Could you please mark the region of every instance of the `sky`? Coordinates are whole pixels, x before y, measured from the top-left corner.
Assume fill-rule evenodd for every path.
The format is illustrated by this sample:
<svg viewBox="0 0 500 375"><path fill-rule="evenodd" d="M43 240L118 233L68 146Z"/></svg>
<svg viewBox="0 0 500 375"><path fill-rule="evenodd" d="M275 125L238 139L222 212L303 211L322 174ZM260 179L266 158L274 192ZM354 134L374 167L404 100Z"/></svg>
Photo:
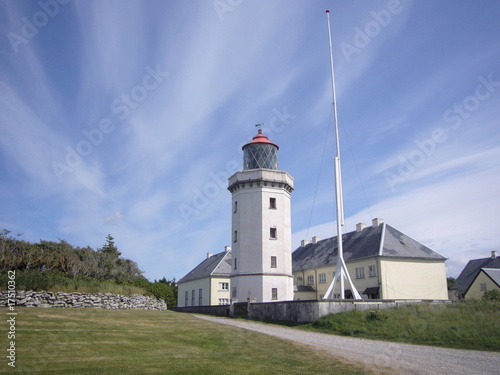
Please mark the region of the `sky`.
<svg viewBox="0 0 500 375"><path fill-rule="evenodd" d="M472 2L465 0L432 2L404 0L365 1L247 0L142 1L134 0L2 0L0 4L0 228L29 241L64 239L75 246L101 248L111 233L123 257L136 261L148 280L181 278L206 257L207 252L218 253L231 243L231 199L226 178L242 168L242 146L258 133L255 124L263 123L262 132L279 146L279 168L294 177L295 189L292 194L292 247L313 236L324 238L336 235L333 163L335 148L326 8L330 10L345 211L345 232L353 231L358 221L369 225L375 216L446 257L447 275L456 278L469 259L489 257L492 250L500 250L499 216L500 158L500 7L495 0Z"/></svg>

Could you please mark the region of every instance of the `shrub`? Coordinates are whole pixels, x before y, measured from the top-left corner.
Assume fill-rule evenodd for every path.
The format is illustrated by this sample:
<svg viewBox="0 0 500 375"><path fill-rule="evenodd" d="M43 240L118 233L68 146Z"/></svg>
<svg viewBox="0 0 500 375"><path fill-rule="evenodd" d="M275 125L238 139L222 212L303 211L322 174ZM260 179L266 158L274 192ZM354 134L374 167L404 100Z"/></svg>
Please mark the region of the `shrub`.
<svg viewBox="0 0 500 375"><path fill-rule="evenodd" d="M376 311L370 311L366 317L366 320L370 322L385 322L388 318L388 316L380 311L378 310L374 310Z"/></svg>
<svg viewBox="0 0 500 375"><path fill-rule="evenodd" d="M497 290L493 290L485 291L485 292L482 298L483 300L490 301L495 301L500 302L500 290L496 289Z"/></svg>

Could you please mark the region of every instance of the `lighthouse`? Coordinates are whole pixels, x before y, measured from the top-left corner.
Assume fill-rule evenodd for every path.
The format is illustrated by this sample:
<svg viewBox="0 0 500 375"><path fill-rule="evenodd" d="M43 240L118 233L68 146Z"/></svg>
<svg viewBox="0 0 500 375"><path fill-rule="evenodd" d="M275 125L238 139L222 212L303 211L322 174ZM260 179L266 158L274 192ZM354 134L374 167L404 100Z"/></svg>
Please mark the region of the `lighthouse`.
<svg viewBox="0 0 500 375"><path fill-rule="evenodd" d="M265 302L293 300L293 284L291 248L291 193L293 189L293 178L286 172L278 169L278 146L270 141L260 129L252 141L243 146L243 170L236 173L229 178L228 189L232 195L232 251L231 298L233 302Z"/></svg>

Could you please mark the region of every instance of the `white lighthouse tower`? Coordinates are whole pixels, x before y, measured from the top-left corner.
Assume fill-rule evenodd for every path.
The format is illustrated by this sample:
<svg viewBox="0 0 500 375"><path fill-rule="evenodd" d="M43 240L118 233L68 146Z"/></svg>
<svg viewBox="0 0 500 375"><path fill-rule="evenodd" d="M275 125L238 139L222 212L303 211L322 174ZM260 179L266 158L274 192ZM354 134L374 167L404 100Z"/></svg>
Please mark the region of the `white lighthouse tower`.
<svg viewBox="0 0 500 375"><path fill-rule="evenodd" d="M244 156L244 170L237 172L229 178L228 190L232 193L232 243L233 261L231 277L231 297L233 302L263 302L293 300L293 284L291 246L291 209L290 196L293 189L293 179L287 172L278 170L278 146L270 141L260 130L251 142L243 146Z"/></svg>

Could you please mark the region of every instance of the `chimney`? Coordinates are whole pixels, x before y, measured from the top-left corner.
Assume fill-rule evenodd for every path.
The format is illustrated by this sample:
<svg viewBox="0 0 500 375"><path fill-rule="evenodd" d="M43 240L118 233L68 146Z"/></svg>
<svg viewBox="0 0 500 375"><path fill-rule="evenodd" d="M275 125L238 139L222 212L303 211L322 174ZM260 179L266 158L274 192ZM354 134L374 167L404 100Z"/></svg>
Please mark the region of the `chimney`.
<svg viewBox="0 0 500 375"><path fill-rule="evenodd" d="M491 259L496 259L497 257L497 252L495 251L491 251Z"/></svg>
<svg viewBox="0 0 500 375"><path fill-rule="evenodd" d="M312 239L312 243L315 244L321 239L317 236L313 236Z"/></svg>
<svg viewBox="0 0 500 375"><path fill-rule="evenodd" d="M309 241L304 239L304 240L301 241L301 247L305 247L309 242Z"/></svg>
<svg viewBox="0 0 500 375"><path fill-rule="evenodd" d="M224 250L226 253L230 251L231 251L232 247L231 249L231 246L226 246L225 245Z"/></svg>
<svg viewBox="0 0 500 375"><path fill-rule="evenodd" d="M376 218L372 219L372 226L375 227L376 227L383 223L383 219L379 218Z"/></svg>
<svg viewBox="0 0 500 375"><path fill-rule="evenodd" d="M213 254L214 253L208 252L207 253L207 259L211 257Z"/></svg>
<svg viewBox="0 0 500 375"><path fill-rule="evenodd" d="M364 223L359 223L357 224L356 225L356 232L361 232L366 226L366 224Z"/></svg>

